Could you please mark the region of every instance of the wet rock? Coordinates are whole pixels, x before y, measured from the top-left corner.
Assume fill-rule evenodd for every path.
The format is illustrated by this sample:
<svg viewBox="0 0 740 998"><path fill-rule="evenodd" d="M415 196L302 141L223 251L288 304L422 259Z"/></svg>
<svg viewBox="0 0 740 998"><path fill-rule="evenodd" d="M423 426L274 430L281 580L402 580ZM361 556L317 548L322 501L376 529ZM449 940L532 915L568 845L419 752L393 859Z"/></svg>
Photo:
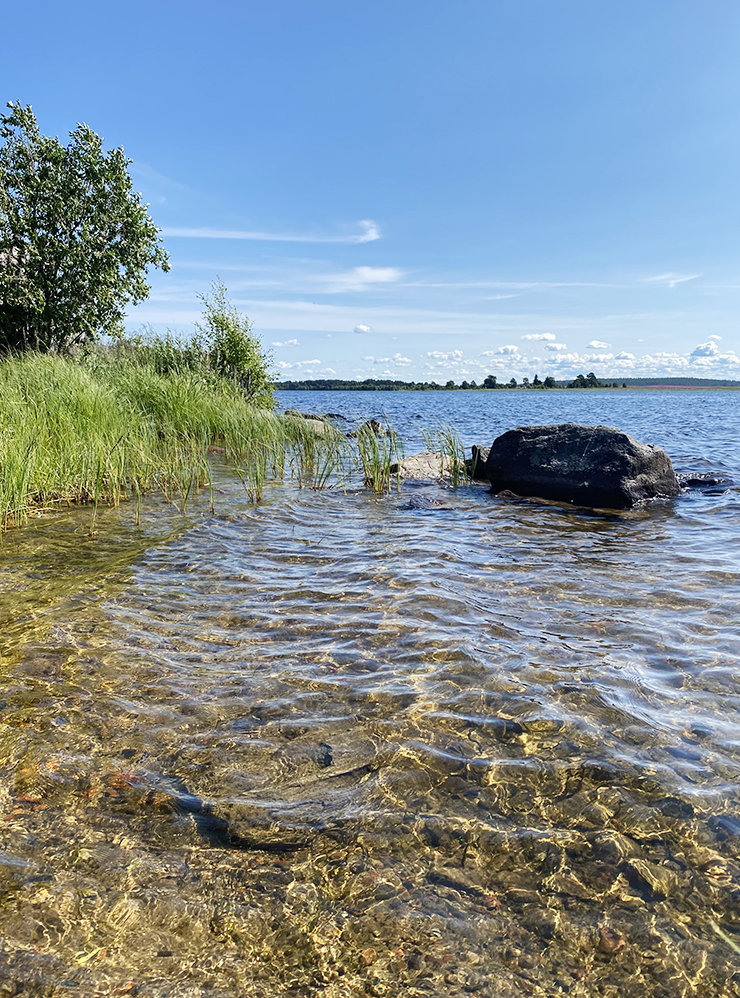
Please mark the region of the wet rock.
<svg viewBox="0 0 740 998"><path fill-rule="evenodd" d="M325 422L325 418L322 415L313 413L306 413L292 408L285 410L284 415L290 417L321 422Z"/></svg>
<svg viewBox="0 0 740 998"><path fill-rule="evenodd" d="M424 495L412 495L405 507L411 509L419 509L423 510L438 509L451 509L453 508L434 496Z"/></svg>
<svg viewBox="0 0 740 998"><path fill-rule="evenodd" d="M466 462L466 469L470 478L481 481L488 481L488 477L486 471L486 462L490 451L490 447L482 447L478 445L473 445L471 449L471 457Z"/></svg>
<svg viewBox="0 0 740 998"><path fill-rule="evenodd" d="M694 475L678 474L677 479L679 484L682 488L695 489L709 488L729 484L726 479L707 474L698 474Z"/></svg>
<svg viewBox="0 0 740 998"><path fill-rule="evenodd" d="M609 925L602 925L599 929L599 940L598 945L600 950L609 955L615 955L621 951L624 947L625 941L622 935Z"/></svg>
<svg viewBox="0 0 740 998"><path fill-rule="evenodd" d="M577 424L557 424L550 426L527 426L508 431L494 440L486 464L486 473L496 494L508 489L516 494L603 508L629 508L641 500L658 497L675 497L680 490L669 456L658 447L641 443L620 430L604 426L589 426Z"/></svg>
<svg viewBox="0 0 740 998"><path fill-rule="evenodd" d="M361 434L367 432L373 433L377 436L390 435L390 430L378 420L374 418L363 423L357 430L349 431L347 437L352 438L356 438Z"/></svg>

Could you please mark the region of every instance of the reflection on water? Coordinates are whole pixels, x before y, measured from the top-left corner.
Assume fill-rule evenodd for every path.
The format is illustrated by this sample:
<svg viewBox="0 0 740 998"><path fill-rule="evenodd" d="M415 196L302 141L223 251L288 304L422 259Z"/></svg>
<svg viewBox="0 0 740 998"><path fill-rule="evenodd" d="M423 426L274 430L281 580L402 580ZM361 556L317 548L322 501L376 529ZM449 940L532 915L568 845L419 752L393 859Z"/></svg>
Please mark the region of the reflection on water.
<svg viewBox="0 0 740 998"><path fill-rule="evenodd" d="M184 517L163 501L152 499L137 530L131 508L100 515L97 541L88 539L89 512L68 512L5 537L0 566L3 686L0 716L1 893L0 994L61 994L181 996L365 995L722 996L740 994L740 887L738 559L740 508L734 489L616 514L599 514L548 503L498 501L483 487L412 486L383 498L359 491L315 493L274 485L260 508L248 506L238 485L223 471L215 517L197 502ZM714 462L736 476L739 464L728 447ZM418 494L444 500L441 504L409 502Z"/></svg>

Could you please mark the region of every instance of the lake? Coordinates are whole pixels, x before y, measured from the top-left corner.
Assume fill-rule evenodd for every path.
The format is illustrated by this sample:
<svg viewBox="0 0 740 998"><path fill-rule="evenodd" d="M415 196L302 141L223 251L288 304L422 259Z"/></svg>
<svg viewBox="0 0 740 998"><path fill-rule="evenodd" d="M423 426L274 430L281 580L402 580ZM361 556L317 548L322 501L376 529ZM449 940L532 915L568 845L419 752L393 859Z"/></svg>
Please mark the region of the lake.
<svg viewBox="0 0 740 998"><path fill-rule="evenodd" d="M603 390L463 392L277 392L280 406L388 421L403 436L407 455L425 449L424 431L449 422L470 447L517 425L568 421L614 425L667 450L678 472L716 475L722 484L617 513L535 501L498 499L483 485L408 484L382 497L353 483L316 492L287 480L268 485L261 505L250 505L238 477L224 465L215 470L215 513L205 493L182 509L159 495L144 501L138 526L133 503L98 512L97 537L90 537L90 510L62 510L5 535L0 556L0 804L0 994L62 995L251 996L603 996L607 998L720 998L740 994L740 605L740 392Z"/></svg>

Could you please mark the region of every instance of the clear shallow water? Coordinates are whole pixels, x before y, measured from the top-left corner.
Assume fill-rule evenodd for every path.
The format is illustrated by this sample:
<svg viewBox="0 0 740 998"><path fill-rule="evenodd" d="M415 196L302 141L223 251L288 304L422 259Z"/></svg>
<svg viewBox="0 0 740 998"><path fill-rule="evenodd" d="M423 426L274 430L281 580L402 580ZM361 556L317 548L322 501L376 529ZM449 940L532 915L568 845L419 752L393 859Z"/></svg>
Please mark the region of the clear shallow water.
<svg viewBox="0 0 740 998"><path fill-rule="evenodd" d="M105 511L90 541L88 511L71 511L5 536L0 565L0 619L4 708L0 712L0 931L0 988L25 980L27 994L257 995L722 996L740 994L740 875L738 582L740 574L740 502L732 485L623 513L605 514L528 501L499 501L482 486L409 485L382 499L360 489L317 493L275 484L256 508L224 468L214 513L197 501L184 516L160 498L149 500L139 529L130 508ZM419 427L449 420L470 445L521 423L573 420L614 424L667 449L679 471L718 472L740 482L737 392L495 393L279 393L283 405L362 418L383 414L404 433L408 454L422 447Z"/></svg>

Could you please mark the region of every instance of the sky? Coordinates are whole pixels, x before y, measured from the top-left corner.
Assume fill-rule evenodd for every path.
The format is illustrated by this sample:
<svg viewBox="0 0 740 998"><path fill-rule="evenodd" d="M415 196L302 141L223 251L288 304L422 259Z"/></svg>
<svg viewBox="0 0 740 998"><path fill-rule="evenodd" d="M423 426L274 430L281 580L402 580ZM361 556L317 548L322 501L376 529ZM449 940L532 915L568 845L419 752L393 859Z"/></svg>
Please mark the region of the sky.
<svg viewBox="0 0 740 998"><path fill-rule="evenodd" d="M189 0L129 0L125 3L7 1L3 6L0 95L33 106L43 133L64 136L83 120L112 147L124 146L134 180L170 252L171 272L150 271L151 296L128 313L127 328L192 335L211 283L219 277L270 353L281 379L324 377L454 381L550 375L740 377L740 5L733 0L624 0L616 5L583 0L374 0L374 4L296 0L194 3Z"/></svg>

